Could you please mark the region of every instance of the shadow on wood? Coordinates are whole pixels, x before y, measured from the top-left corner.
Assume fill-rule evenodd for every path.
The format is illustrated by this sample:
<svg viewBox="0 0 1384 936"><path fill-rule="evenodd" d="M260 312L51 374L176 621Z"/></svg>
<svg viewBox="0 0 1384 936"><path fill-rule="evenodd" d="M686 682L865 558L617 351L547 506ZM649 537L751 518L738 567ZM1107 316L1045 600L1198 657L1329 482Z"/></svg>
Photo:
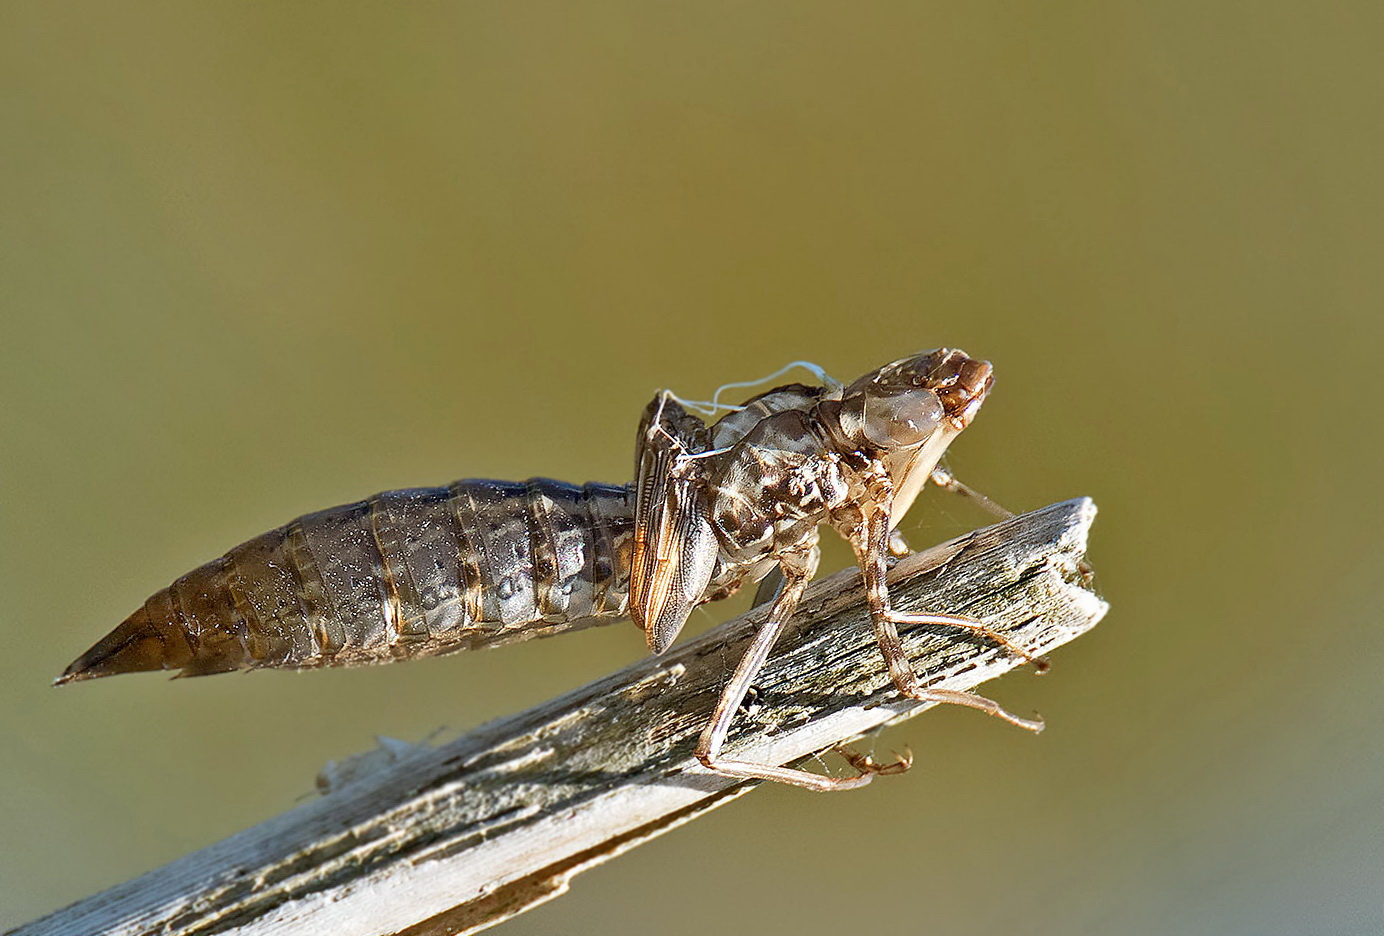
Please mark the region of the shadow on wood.
<svg viewBox="0 0 1384 936"><path fill-rule="evenodd" d="M14 934L261 934L273 932L456 934L484 928L564 892L572 876L722 804L756 786L709 772L692 758L692 750L725 681L764 613L757 609L659 657L650 658L531 710L497 721L443 746L395 750L382 767L334 789L322 797L136 879L21 927ZM1095 626L1107 607L1092 591L1083 558L1095 504L1080 498L1017 517L899 561L889 580L896 607L974 616L1035 654L1047 652ZM853 568L814 583L757 681L756 707L737 721L727 750L733 757L777 764L798 761L931 707L897 696L873 638L857 572ZM924 686L967 690L1018 665L1018 661L979 638L956 629L904 627L905 648Z"/></svg>

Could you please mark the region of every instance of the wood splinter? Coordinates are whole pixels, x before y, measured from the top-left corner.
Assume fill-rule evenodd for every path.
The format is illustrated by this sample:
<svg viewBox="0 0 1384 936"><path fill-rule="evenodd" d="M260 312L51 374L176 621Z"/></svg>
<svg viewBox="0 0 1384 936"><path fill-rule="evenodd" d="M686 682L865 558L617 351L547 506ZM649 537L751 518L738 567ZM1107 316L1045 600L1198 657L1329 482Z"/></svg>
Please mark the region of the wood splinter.
<svg viewBox="0 0 1384 936"><path fill-rule="evenodd" d="M725 661L739 659L766 618L760 607L697 638L523 713L486 725L448 744L398 752L383 767L253 828L13 931L16 936L105 933L117 936L315 932L428 935L476 932L563 893L574 875L747 792L757 784L701 767L693 752L726 678ZM919 700L901 696L883 664L859 570L851 569L809 584L755 681L756 706L732 725L724 748L733 760L784 766L839 747L934 705L927 693L966 692L1023 662L980 634L909 622L905 613L897 627L903 652L925 695ZM888 594L895 609L942 609L978 621L1036 657L1093 628L1108 606L1092 592L1083 553L1096 506L1085 498L1033 511L906 558L887 571ZM945 756L927 748L924 733L915 727L908 738L924 758ZM863 753L849 755L876 773L896 772ZM1008 693L1022 697L1022 681Z"/></svg>

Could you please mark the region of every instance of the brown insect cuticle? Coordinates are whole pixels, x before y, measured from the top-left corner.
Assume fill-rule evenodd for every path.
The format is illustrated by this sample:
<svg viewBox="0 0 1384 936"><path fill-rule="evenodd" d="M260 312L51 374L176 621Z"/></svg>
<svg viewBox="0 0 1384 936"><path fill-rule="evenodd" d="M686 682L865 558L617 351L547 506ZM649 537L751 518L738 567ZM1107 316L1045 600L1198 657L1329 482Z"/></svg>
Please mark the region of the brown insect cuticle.
<svg viewBox="0 0 1384 936"><path fill-rule="evenodd" d="M159 592L64 671L57 684L140 670L178 669L181 675L204 675L237 669L354 666L437 655L554 634L622 617L634 618L655 654L672 644L695 606L730 593L775 566L782 580L761 627L718 700L694 754L704 766L735 778L776 780L819 791L856 788L878 774L902 773L913 761L909 751L889 764L843 750L859 777L832 778L793 768L733 759L722 754L732 721L818 565L818 526L830 524L856 550L878 642L896 689L912 698L968 705L1035 732L1042 722L1014 717L990 700L970 694L918 688L896 626L961 627L1046 671L1049 665L978 621L949 615L910 615L892 609L886 578L893 530L958 432L969 426L994 383L992 366L945 347L892 362L845 386L823 377L823 387L787 384L756 395L709 425L670 393L660 391L646 409L636 437L635 480L629 484L574 486L538 477L522 484L467 479L444 487L385 492L367 500L306 515L237 547ZM944 473L939 476L960 494L970 490Z"/></svg>

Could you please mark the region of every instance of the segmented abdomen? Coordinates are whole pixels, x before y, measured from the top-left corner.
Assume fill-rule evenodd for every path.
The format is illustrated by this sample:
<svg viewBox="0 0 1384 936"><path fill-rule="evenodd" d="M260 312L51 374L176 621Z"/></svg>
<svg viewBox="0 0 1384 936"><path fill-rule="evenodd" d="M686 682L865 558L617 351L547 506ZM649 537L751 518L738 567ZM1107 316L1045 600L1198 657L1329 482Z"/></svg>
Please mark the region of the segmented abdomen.
<svg viewBox="0 0 1384 936"><path fill-rule="evenodd" d="M626 615L634 502L629 487L595 484L578 486L538 478L520 483L465 479L446 487L389 491L363 501L308 515L240 545L152 596L139 610L68 668L60 682L139 670L181 668L181 675L200 675L246 668L369 664L496 645L571 629Z"/></svg>

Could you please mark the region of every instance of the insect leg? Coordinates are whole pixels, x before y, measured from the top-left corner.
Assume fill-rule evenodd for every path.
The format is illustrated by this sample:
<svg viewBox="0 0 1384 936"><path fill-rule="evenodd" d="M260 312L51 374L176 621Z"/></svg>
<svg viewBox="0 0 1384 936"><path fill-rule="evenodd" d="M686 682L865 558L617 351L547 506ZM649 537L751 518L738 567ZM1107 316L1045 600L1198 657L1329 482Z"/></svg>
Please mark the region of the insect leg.
<svg viewBox="0 0 1384 936"><path fill-rule="evenodd" d="M780 556L784 582L768 617L746 651L716 705L711 718L695 749L696 758L708 768L733 777L779 781L819 792L852 789L869 783L875 773L901 771L897 765L881 765L864 758L852 762L861 773L854 777L832 778L793 768L721 759L720 752L727 738L730 726L755 677L764 665L769 653L795 608L816 566L817 551L814 545L809 556Z"/></svg>
<svg viewBox="0 0 1384 936"><path fill-rule="evenodd" d="M955 478L948 469L938 465L932 471L929 477L932 482L943 489L974 501L983 509L1000 520L1012 519L1016 515L985 495ZM898 558L906 555L912 550L903 536L896 527L889 533L888 552Z"/></svg>
<svg viewBox="0 0 1384 936"><path fill-rule="evenodd" d="M960 627L982 635L1043 670L1047 664L978 621L958 616L901 612L891 608L886 581L887 566L885 557L888 538L888 510L872 510L864 525L866 540L864 544L854 542L865 582L875 635L894 683L903 695L919 700L962 705L978 709L1027 730L1038 732L1045 726L1042 720L1026 719L1012 714L993 701L972 693L952 690L928 689L920 686L898 635L897 624L918 624Z"/></svg>
<svg viewBox="0 0 1384 936"><path fill-rule="evenodd" d="M758 584L751 606L756 607L776 599L782 589L784 582L784 577L778 566L775 566Z"/></svg>
<svg viewBox="0 0 1384 936"><path fill-rule="evenodd" d="M930 477L935 484L943 489L971 499L984 509L999 519L1003 520L1012 519L1016 515L983 494L960 481L945 468L938 466L932 470Z"/></svg>
<svg viewBox="0 0 1384 936"><path fill-rule="evenodd" d="M1016 515L980 492L960 481L947 469L939 465L930 473L930 479L941 488L973 500L984 509L1000 520L1012 519ZM1088 583L1094 578L1094 571L1085 558L1079 560L1077 567ZM903 555L895 550L895 542L891 539L890 549L897 555Z"/></svg>

